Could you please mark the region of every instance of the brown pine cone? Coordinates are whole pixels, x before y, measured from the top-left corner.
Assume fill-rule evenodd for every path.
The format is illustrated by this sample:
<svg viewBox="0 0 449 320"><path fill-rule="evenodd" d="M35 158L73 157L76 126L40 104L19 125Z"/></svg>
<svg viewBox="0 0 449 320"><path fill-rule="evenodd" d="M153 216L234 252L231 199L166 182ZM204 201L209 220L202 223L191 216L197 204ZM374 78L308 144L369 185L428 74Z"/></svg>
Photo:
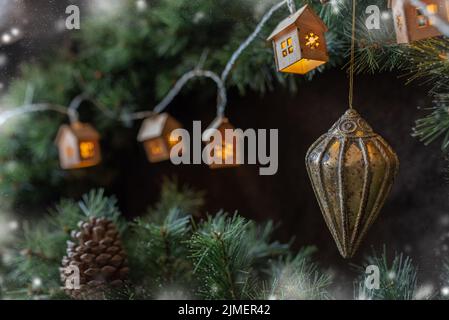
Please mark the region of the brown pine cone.
<svg viewBox="0 0 449 320"><path fill-rule="evenodd" d="M67 241L67 255L63 257L60 272L62 282L66 293L75 299L105 299L105 292L111 288L123 286L129 272L127 257L126 253L123 248L116 226L113 222L105 218L91 218L87 221L82 221L78 224L79 230L72 231L72 235L73 241ZM66 282L73 273L71 266L79 267L80 283L79 289L68 287Z"/></svg>

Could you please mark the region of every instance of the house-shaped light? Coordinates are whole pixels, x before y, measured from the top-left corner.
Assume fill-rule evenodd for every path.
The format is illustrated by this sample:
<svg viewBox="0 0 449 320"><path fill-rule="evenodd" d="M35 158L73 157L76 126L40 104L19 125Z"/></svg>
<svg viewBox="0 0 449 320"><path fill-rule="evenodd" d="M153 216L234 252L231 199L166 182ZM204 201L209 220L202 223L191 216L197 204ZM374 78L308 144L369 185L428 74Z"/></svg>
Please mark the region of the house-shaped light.
<svg viewBox="0 0 449 320"><path fill-rule="evenodd" d="M151 163L167 160L170 158L170 152L173 146L182 142L175 139L171 138L172 131L179 128L182 128L181 124L167 113L163 113L155 115L144 120L138 134L138 141L143 143L148 159Z"/></svg>
<svg viewBox="0 0 449 320"><path fill-rule="evenodd" d="M239 165L237 162L237 148L239 144L239 138L236 134L230 139L226 139L226 130L228 129L233 131L234 127L229 122L227 118L223 117L217 117L202 134L202 141L207 144L212 143L215 145L211 152L207 152L207 163L209 163L209 167L213 169L217 168L234 167ZM216 132L220 134L221 141L214 141Z"/></svg>
<svg viewBox="0 0 449 320"><path fill-rule="evenodd" d="M62 125L59 130L55 142L58 148L59 154L60 166L64 169L75 169L88 167L96 165L101 162L101 153L99 141L100 135L90 124L78 122L75 122L69 125Z"/></svg>
<svg viewBox="0 0 449 320"><path fill-rule="evenodd" d="M442 35L434 25L434 21L425 16L422 10L414 6L408 0L390 0L389 5L392 10L392 15L394 20L394 24L397 42L398 44L406 43L434 37ZM425 5L428 12L437 15L442 19L449 22L449 0L421 0Z"/></svg>
<svg viewBox="0 0 449 320"><path fill-rule="evenodd" d="M300 9L278 24L267 40L272 41L276 63L278 71L290 73L305 74L323 64L329 60L325 37L325 33L328 29L318 15L316 15L309 5L305 5Z"/></svg>

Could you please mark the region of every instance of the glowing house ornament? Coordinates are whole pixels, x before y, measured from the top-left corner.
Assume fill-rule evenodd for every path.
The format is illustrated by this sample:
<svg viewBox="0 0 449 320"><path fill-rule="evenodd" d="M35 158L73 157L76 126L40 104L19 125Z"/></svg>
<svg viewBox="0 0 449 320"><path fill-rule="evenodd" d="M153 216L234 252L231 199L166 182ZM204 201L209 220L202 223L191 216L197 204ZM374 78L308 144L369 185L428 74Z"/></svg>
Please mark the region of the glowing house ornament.
<svg viewBox="0 0 449 320"><path fill-rule="evenodd" d="M100 137L99 133L89 124L79 122L75 122L69 125L62 125L59 130L55 142L58 148L59 154L60 164L63 169L75 169L89 167L97 165L101 160L101 151L99 141Z"/></svg>
<svg viewBox="0 0 449 320"><path fill-rule="evenodd" d="M149 161L153 163L170 159L170 152L173 146L181 142L170 137L173 130L180 128L182 128L181 124L167 113L164 113L155 115L144 120L140 129L137 140L143 143Z"/></svg>
<svg viewBox="0 0 449 320"><path fill-rule="evenodd" d="M442 35L434 25L432 20L427 17L422 10L414 6L408 0L389 0L389 6L392 10L397 43L401 44L439 36ZM437 15L444 20L449 21L449 0L421 0L426 6L426 8L429 13Z"/></svg>
<svg viewBox="0 0 449 320"><path fill-rule="evenodd" d="M232 135L231 139L226 139L226 131L228 130L234 132L234 127L230 124L228 119L224 117L217 117L203 133L202 138L203 142L210 143L214 145L213 149L209 150L212 152L207 152L207 163L209 163L209 167L213 169L218 168L234 167L239 165L237 161L237 147L240 143L238 134ZM221 141L216 141L214 140L219 137Z"/></svg>
<svg viewBox="0 0 449 320"><path fill-rule="evenodd" d="M322 20L314 12L307 4L300 9L278 24L278 25L267 39L268 41L272 41L274 50L277 69L282 72L302 74L305 74L323 64L329 60L325 37L325 33L328 29Z"/></svg>

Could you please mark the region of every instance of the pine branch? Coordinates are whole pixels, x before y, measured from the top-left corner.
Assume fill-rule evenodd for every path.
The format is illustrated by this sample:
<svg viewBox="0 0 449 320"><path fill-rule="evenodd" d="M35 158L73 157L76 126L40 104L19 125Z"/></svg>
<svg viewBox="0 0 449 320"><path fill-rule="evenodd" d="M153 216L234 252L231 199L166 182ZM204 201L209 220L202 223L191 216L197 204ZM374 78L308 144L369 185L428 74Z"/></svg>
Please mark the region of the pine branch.
<svg viewBox="0 0 449 320"><path fill-rule="evenodd" d="M199 210L204 204L204 192L194 190L186 185L180 185L176 179L163 178L162 188L160 198L158 202L155 206L148 209L147 215L142 218L154 222L162 222L169 213L169 212L175 208L179 209L179 214L184 215L194 215L198 214Z"/></svg>
<svg viewBox="0 0 449 320"><path fill-rule="evenodd" d="M20 78L11 82L4 104L11 106L23 105L27 87L34 87L34 101L66 105L80 92L84 92L108 110L107 114L115 115L147 109L149 105L155 105L169 90L180 75L194 68L202 52L207 49L209 54L203 68L219 72L239 45L254 29L263 14L273 3L262 3L258 0L238 1L161 1L153 3L150 10L137 11L134 1L125 1L119 15L86 19L83 29L74 37L72 48L63 48L46 61L25 65ZM58 168L57 151L53 144L53 139L61 122L65 121L61 115L43 113L21 118L20 125L12 122L0 139L0 158L3 164L0 169L0 193L10 195L7 200L14 205L26 203L32 205L41 204L67 192L68 188L90 181L95 185L102 185L121 170L115 162L105 159L104 170L98 170L95 175L89 175L83 169L80 173L64 172ZM239 58L230 73L228 86L244 94L249 90L264 93L281 85L295 93L303 80L311 80L319 73L335 66L344 66L348 59L351 21L349 1L332 1L323 5L317 1L297 1L297 6L308 2L330 27L326 39L331 61L303 78L276 72L271 45L265 41L265 36L288 14L287 10L279 10L268 22L257 39ZM368 30L364 24L367 15L364 11L368 5L378 5L382 12L387 12L386 1L382 0L357 1L357 72L375 72L399 70L411 81L430 83L434 92L445 93L441 85L447 83L447 64L448 39L442 38L417 42L410 46L396 45L392 18L382 19L380 30ZM99 110L87 108L86 115L97 125L106 141L121 141L110 146L109 154L124 154L128 148L122 137L130 131ZM190 97L202 100L214 98L216 88L200 82L201 89L189 84ZM30 159L37 162L35 166L29 166ZM18 126L28 130L15 130ZM70 185L63 182L70 178Z"/></svg>
<svg viewBox="0 0 449 320"><path fill-rule="evenodd" d="M288 246L283 246L277 243L270 243L272 224L268 224L265 228L259 229L251 222L235 214L231 216L220 211L218 214L199 224L196 230L188 243L194 264L194 271L201 286L199 292L206 299L250 299L258 296L261 289L260 281L266 273L270 259L275 259L286 252Z"/></svg>
<svg viewBox="0 0 449 320"><path fill-rule="evenodd" d="M288 300L292 299L297 300L313 300L330 299L328 288L332 281L331 276L319 269L317 265L313 262L311 257L315 249L311 247L302 249L296 256L288 256L272 265L272 272L273 278L269 287L264 294L264 299Z"/></svg>
<svg viewBox="0 0 449 320"><path fill-rule="evenodd" d="M434 101L435 107L428 109L433 111L423 118L416 120L413 130L412 136L416 137L426 145L430 144L438 138L442 137L441 148L443 152L447 152L449 145L449 98L449 94L440 94L435 96L435 100Z"/></svg>
<svg viewBox="0 0 449 320"><path fill-rule="evenodd" d="M119 212L115 204L115 197L107 198L102 190L94 190L83 196L83 200L77 203L70 200L63 200L40 221L24 222L22 236L17 245L17 252L13 257L11 270L7 277L7 296L13 296L25 293L31 296L42 295L49 297L55 294L60 297L59 269L62 258L66 252L66 247L70 232L76 228L79 221L85 219L85 215L98 217L103 216L119 221ZM40 283L37 287L34 282Z"/></svg>
<svg viewBox="0 0 449 320"><path fill-rule="evenodd" d="M247 228L248 222L244 219L236 215L228 218L227 214L220 212L214 217L209 217L208 220L201 224L188 243L194 264L194 273L197 275L202 286L200 292L204 297L212 299L236 299L247 298L250 294L245 287L249 273L250 265L248 254L249 249L244 240L244 232Z"/></svg>
<svg viewBox="0 0 449 320"><path fill-rule="evenodd" d="M396 254L393 260L389 263L385 249L381 257L375 253L369 257L368 257L364 266L358 268L360 275L359 280L355 282L355 298L359 300L411 300L416 297L417 289L417 269L413 264L411 258L407 257L402 254ZM372 265L379 268L379 289L368 289L365 284L366 276L365 271L367 265Z"/></svg>
<svg viewBox="0 0 449 320"><path fill-rule="evenodd" d="M91 190L89 193L82 196L82 200L77 203L82 212L88 217L103 217L107 218L112 221L117 225L119 231L122 233L126 230L126 222L121 218L121 214L119 209L117 206L117 200L115 196L107 197L104 193L104 189L98 189L96 190Z"/></svg>
<svg viewBox="0 0 449 320"><path fill-rule="evenodd" d="M185 286L191 279L191 265L187 258L188 254L187 246L183 243L190 237L190 216L181 213L175 206L171 210L162 223L148 222L143 219L137 219L132 229L133 234L125 241L127 248L130 253L130 263L131 267L134 271L133 276L137 283L141 283L146 287L147 291L153 291L153 296L157 288L175 286Z"/></svg>

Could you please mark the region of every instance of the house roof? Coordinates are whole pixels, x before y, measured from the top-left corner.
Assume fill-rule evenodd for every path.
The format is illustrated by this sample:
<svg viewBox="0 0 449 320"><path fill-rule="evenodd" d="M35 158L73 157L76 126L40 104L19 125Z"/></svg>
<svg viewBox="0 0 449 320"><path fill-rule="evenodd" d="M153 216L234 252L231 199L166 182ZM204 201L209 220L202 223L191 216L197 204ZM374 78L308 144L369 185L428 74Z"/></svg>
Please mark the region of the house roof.
<svg viewBox="0 0 449 320"><path fill-rule="evenodd" d="M329 29L327 27L321 19L309 6L310 5L304 5L304 6L294 13L292 14L287 18L280 22L267 39L268 41L272 40L275 36L287 28L294 24L300 19L305 16L304 13L309 13L313 19L317 21L323 28L325 32Z"/></svg>
<svg viewBox="0 0 449 320"><path fill-rule="evenodd" d="M75 136L79 140L96 140L100 139L99 133L88 123L75 122L69 125L67 124L62 125L59 129L54 143L58 144L63 135L67 132L69 132Z"/></svg>
<svg viewBox="0 0 449 320"><path fill-rule="evenodd" d="M202 135L202 140L208 142L213 135L214 131L214 130L218 129L220 126L224 124L228 126L226 127L232 128L232 127L229 123L228 119L226 117L220 116L216 118L215 118L211 124L205 129Z"/></svg>
<svg viewBox="0 0 449 320"><path fill-rule="evenodd" d="M168 113L163 113L148 118L144 120L140 128L137 139L140 142L155 138L161 135L164 129L167 120L169 116Z"/></svg>

